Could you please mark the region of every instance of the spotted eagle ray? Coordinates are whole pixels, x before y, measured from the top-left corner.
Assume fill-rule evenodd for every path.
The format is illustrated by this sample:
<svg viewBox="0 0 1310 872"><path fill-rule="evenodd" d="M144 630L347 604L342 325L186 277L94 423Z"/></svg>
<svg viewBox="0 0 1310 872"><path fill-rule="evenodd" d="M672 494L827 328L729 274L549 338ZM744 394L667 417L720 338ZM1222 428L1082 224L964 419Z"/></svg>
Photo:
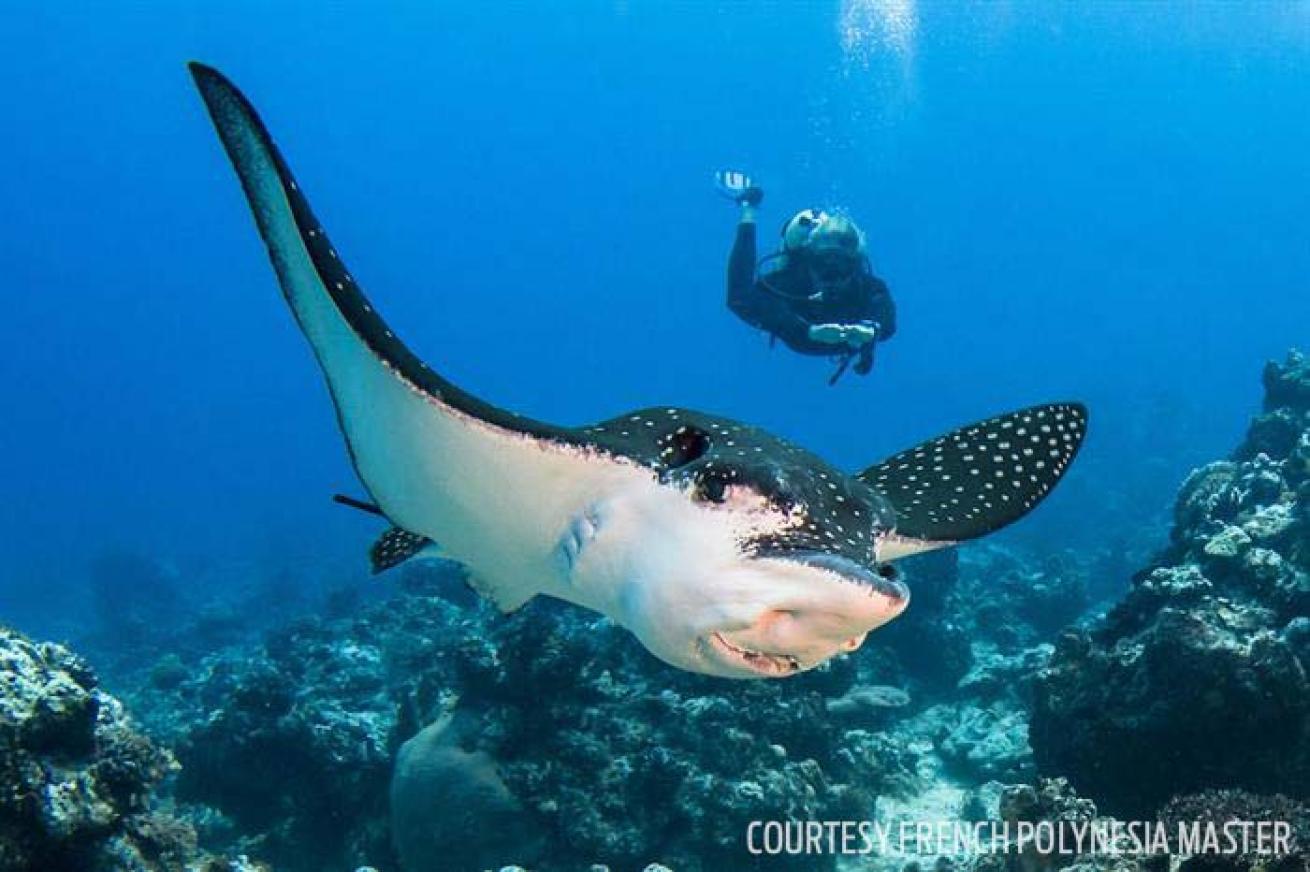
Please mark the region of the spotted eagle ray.
<svg viewBox="0 0 1310 872"><path fill-rule="evenodd" d="M867 634L904 611L910 594L889 561L989 534L1027 514L1060 479L1082 443L1088 416L1078 402L1034 406L960 428L851 476L786 440L740 422L676 407L645 408L597 424L573 428L535 421L495 407L452 384L419 359L388 327L345 267L260 118L244 95L218 71L194 62L190 68L225 150L234 165L287 301L322 369L355 470L373 502L365 505L394 523L371 550L375 572L435 550L465 565L471 585L507 612L542 593L600 612L632 632L657 658L685 670L734 678L781 677L804 671L861 645Z"/></svg>

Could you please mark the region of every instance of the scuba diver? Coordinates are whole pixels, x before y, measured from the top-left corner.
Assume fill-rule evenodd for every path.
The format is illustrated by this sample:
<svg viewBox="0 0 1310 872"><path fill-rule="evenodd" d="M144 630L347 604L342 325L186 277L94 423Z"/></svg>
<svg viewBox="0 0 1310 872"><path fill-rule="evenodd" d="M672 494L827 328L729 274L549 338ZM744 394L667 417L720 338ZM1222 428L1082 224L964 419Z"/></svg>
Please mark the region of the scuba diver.
<svg viewBox="0 0 1310 872"><path fill-rule="evenodd" d="M745 173L728 170L715 174L719 192L740 206L740 218L728 266L727 301L729 308L746 323L764 330L798 353L838 357L838 365L828 383L832 386L854 361L854 371L864 376L872 370L876 343L892 338L896 329L895 305L886 284L873 274L867 257L864 233L848 217L815 209L801 210L782 226L782 249L757 261L756 212L764 193Z"/></svg>

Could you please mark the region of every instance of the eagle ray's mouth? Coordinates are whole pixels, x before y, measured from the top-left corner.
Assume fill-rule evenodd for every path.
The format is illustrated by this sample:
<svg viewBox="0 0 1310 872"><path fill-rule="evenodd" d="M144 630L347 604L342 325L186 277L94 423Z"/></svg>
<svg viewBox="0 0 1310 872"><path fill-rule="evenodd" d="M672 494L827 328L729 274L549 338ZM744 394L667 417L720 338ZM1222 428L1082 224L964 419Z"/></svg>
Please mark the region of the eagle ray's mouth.
<svg viewBox="0 0 1310 872"><path fill-rule="evenodd" d="M709 636L710 644L731 659L739 660L753 671L766 675L788 675L799 672L801 668L800 660L791 655L760 652L743 648L730 642L720 632L716 631Z"/></svg>

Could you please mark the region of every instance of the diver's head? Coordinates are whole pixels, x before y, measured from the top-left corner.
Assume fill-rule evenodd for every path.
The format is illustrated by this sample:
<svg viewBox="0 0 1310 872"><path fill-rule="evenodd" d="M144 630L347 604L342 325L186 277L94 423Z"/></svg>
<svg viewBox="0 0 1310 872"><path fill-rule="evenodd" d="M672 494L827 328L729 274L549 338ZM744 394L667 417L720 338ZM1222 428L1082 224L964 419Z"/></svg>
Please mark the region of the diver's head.
<svg viewBox="0 0 1310 872"><path fill-rule="evenodd" d="M812 265L837 277L851 273L863 261L865 254L865 238L863 233L849 217L841 214L832 214L816 209L804 209L787 221L782 230L783 249L787 254L800 257Z"/></svg>

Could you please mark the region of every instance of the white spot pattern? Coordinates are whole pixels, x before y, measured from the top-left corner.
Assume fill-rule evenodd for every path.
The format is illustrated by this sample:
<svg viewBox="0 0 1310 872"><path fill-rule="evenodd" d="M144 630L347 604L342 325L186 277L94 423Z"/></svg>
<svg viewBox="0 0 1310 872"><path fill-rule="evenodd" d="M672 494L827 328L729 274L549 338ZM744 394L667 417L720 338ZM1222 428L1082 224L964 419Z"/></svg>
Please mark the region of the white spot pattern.
<svg viewBox="0 0 1310 872"><path fill-rule="evenodd" d="M1087 414L1081 405L1069 403L1032 407L965 427L897 455L865 472L862 477L889 498L896 508L898 534L936 541L958 541L983 535L1018 519L1041 501L1061 477L1081 445L1086 430ZM926 461L932 472L925 474L919 461ZM1038 451L1050 460L1032 459ZM997 482L1005 486L1005 493L997 492Z"/></svg>

